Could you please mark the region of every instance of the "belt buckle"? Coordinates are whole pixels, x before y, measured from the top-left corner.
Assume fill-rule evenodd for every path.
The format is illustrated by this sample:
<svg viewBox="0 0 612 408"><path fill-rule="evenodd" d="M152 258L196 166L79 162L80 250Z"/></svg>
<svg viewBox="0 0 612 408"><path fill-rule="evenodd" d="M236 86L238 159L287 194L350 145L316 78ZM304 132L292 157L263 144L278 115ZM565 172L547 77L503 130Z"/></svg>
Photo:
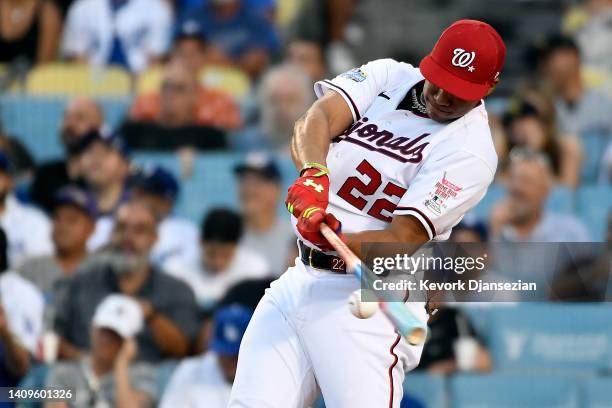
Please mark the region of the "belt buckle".
<svg viewBox="0 0 612 408"><path fill-rule="evenodd" d="M310 267L316 270L326 270L317 267L313 265L312 260L312 255L314 251L314 249L310 247L307 246L308 250L309 250L309 254L308 258L309 264Z"/></svg>

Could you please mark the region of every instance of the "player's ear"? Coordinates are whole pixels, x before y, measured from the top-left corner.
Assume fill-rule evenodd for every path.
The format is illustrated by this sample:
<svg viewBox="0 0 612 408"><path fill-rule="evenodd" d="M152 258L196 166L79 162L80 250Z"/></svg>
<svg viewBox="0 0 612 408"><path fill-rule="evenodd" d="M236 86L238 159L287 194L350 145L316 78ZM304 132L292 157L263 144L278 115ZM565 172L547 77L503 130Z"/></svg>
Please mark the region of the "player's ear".
<svg viewBox="0 0 612 408"><path fill-rule="evenodd" d="M498 78L495 78L494 83L488 91L486 96L488 96L493 93L496 88L500 82L499 76Z"/></svg>

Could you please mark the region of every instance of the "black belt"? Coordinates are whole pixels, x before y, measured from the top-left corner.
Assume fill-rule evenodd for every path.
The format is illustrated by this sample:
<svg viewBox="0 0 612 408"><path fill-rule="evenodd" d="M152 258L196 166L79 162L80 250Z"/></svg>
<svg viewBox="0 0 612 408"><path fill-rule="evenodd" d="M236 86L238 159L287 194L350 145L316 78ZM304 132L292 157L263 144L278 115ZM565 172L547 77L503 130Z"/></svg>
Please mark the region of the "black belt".
<svg viewBox="0 0 612 408"><path fill-rule="evenodd" d="M298 243L300 251L300 257L303 263L316 269L328 270L335 273L346 274L346 266L344 260L338 256L330 255L308 246L302 241L298 239Z"/></svg>

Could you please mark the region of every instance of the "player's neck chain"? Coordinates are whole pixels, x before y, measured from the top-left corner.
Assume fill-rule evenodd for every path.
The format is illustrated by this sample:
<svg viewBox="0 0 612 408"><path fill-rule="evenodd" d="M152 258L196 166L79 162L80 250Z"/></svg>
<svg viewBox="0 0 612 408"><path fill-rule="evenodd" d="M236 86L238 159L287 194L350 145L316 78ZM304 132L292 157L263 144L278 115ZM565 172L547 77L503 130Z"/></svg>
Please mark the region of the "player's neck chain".
<svg viewBox="0 0 612 408"><path fill-rule="evenodd" d="M417 87L414 87L411 91L412 107L415 111L416 110L422 114L426 115L428 114L426 106L424 100L424 95L422 91L421 90L420 95L417 95Z"/></svg>

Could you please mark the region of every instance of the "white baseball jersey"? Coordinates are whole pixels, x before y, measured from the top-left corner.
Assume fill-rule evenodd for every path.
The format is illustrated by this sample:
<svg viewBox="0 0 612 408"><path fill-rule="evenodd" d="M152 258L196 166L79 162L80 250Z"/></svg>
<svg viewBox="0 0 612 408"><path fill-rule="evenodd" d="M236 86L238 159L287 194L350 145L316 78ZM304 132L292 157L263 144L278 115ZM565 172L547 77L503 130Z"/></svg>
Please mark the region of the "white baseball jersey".
<svg viewBox="0 0 612 408"><path fill-rule="evenodd" d="M320 81L314 86L318 97L331 88L343 96L353 115L354 124L332 142L327 158L330 171L330 190L328 211L341 221L346 232L384 229L395 215L413 215L421 222L431 239L445 239L467 211L483 197L496 169L497 162L483 102L461 118L446 124L431 121L419 99L424 81L419 69L386 58L372 62L327 81ZM237 372L229 407L301 408L310 406L319 388L328 407L399 407L402 400L404 373L418 365L423 345L411 346L397 332L381 312L368 319L358 319L349 312L346 298L361 285L353 276L317 269L296 260L296 264L273 283L258 306L242 340ZM417 318L426 323L428 317L423 303L414 301L405 304Z"/></svg>
<svg viewBox="0 0 612 408"><path fill-rule="evenodd" d="M447 124L433 121L424 113L410 107L419 94L412 89L424 80L418 68L389 59L380 59L340 75L331 81L325 80L315 83L315 93L320 97L331 88L343 97L352 112L354 123L345 133L334 140L327 155L327 163L331 174L328 212L333 213L342 223L344 232L384 229L395 215L413 215L422 223L430 239L443 240L448 238L452 229L462 218L484 196L496 170L497 161L483 101L461 118Z"/></svg>

